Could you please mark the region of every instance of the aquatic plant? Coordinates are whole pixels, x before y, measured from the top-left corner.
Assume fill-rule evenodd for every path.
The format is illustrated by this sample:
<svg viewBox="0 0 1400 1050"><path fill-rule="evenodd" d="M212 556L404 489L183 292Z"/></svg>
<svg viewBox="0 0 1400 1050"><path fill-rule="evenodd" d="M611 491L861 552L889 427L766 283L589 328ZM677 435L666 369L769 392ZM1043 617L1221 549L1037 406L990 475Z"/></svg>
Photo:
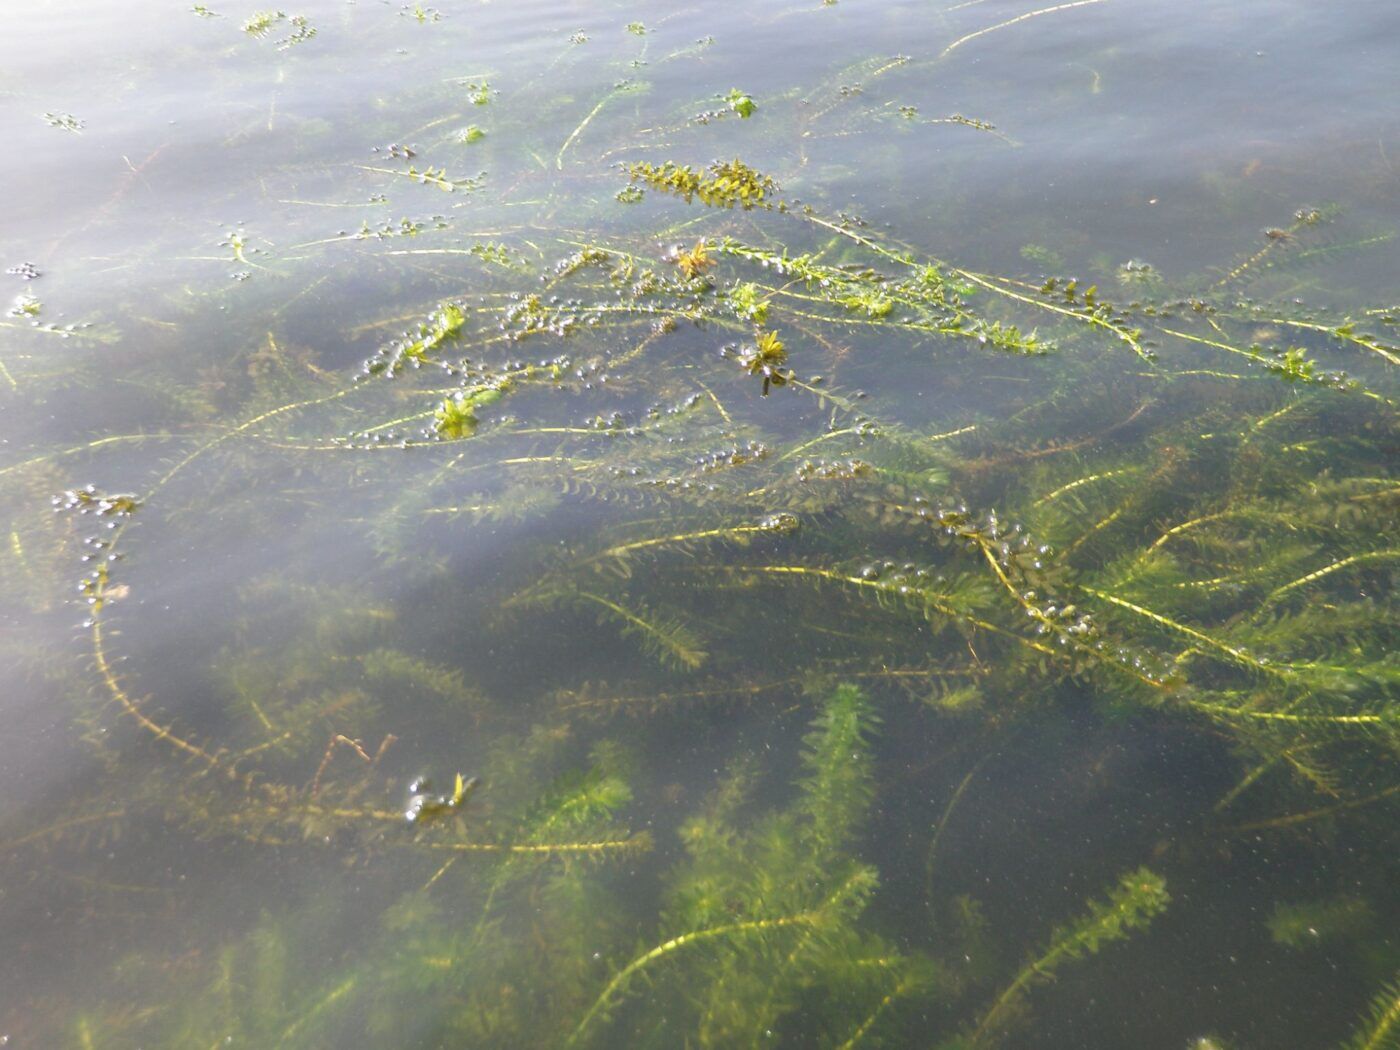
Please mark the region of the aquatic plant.
<svg viewBox="0 0 1400 1050"><path fill-rule="evenodd" d="M1124 938L1135 928L1146 924L1171 901L1162 878L1144 868L1124 875L1105 902L1091 902L1089 912L1065 928L1054 932L1045 951L1026 965L995 1001L970 1037L972 1045L982 1045L1004 1027L1028 987L1038 981L1053 981L1057 969L1065 963L1097 953L1104 944Z"/></svg>
<svg viewBox="0 0 1400 1050"><path fill-rule="evenodd" d="M637 132L646 87L629 64L600 92L577 96L546 75L535 89L494 71L456 78L423 121L376 128L374 165L345 163L334 207L385 206L385 192L460 191L466 208L430 216L411 202L289 245L231 226L212 262L250 277L187 307L214 347L199 360L131 378L161 411L159 428L94 429L69 445L21 448L1 467L3 654L64 704L97 772L61 801L11 820L0 844L10 863L58 872L107 843L154 834L256 865L286 856L328 872L323 901L275 900L206 932L176 968L141 942L114 976L54 1000L55 1045L453 1045L862 1046L934 1039L947 1048L1010 1044L1081 1003L1067 974L1161 951L1144 933L1169 902L1189 930L1215 921L1200 899L1244 853L1313 858L1320 883L1306 892L1251 880L1254 933L1289 950L1319 941L1373 961L1394 906L1387 832L1400 802L1393 604L1398 489L1383 456L1394 436L1394 308L1306 306L1266 283L1327 261L1329 210L1306 207L1198 281L1117 259L1065 273L1072 246L1041 235L1012 257L1041 271L996 273L930 252L920 230L881 231L829 201L806 149L820 136L945 124L997 150L991 122L872 97L913 60L877 55L786 95L700 88ZM1054 767L1066 807L1111 799L1141 819L1084 823L1113 847L1067 863L1047 841L1034 801L998 794L1004 753ZM113 374L71 375L27 352L0 360L0 381L27 413L77 397L96 421ZM314 336L295 306L334 271L336 251L364 259L371 288ZM702 104L739 117L720 131L787 125L794 152L714 161ZM189 671L172 686L145 626L148 593L190 612ZM233 584L175 587L164 563L212 567L253 534L288 546L269 569L238 566ZM25 624L67 601L85 616L80 658L56 661ZM1111 757L1149 731L1190 775L1165 785ZM1373 1050L1395 1042L1395 989L1384 987L1350 1045ZM622 23L630 61L685 62L710 44L647 53L662 30ZM536 136L510 106L556 104L569 97L567 125ZM66 896L119 923L113 887L74 880ZM955 38L940 61L1030 19L1080 6L1065 3ZM243 26L252 35L315 33L305 21L263 11ZM492 177L454 178L444 153L470 142ZM254 335L228 320L260 295L275 301ZM28 296L12 310L16 338L44 339ZM1340 849L1371 878L1356 886L1327 865ZM489 137L460 110L492 104Z"/></svg>
<svg viewBox="0 0 1400 1050"><path fill-rule="evenodd" d="M1381 1050L1395 1046L1400 1039L1400 989L1393 983L1377 993L1372 1003L1369 1019L1344 1046L1344 1050Z"/></svg>

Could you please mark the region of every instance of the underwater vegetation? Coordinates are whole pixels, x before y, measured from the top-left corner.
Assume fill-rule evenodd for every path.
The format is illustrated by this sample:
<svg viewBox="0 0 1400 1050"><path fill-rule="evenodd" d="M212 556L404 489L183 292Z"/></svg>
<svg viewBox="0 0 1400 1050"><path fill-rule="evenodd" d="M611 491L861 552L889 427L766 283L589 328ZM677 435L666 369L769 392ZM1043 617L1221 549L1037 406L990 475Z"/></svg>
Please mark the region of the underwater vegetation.
<svg viewBox="0 0 1400 1050"><path fill-rule="evenodd" d="M1269 1046L1273 1010L1325 968L1328 1000L1308 1047L1400 1048L1400 713L1393 585L1400 540L1395 454L1399 310L1330 293L1325 261L1353 251L1334 209L1297 201L1255 241L1201 275L1028 243L1005 270L860 215L886 191L872 175L867 200L834 204L814 153L826 139L897 136L916 126L1009 150L1015 141L982 117L923 117L900 93L940 64L1095 0L985 21L926 60L875 55L783 91L731 86L660 100L651 81L709 51L704 38L663 54L664 19L563 32L550 65L525 84L491 68L382 108L339 171L271 170L296 237L251 222L205 238L195 259L233 271L160 317L141 297L63 329L46 323L55 298L30 263L0 346L0 387L21 422L67 404L85 421L71 442L10 441L0 468L0 660L57 710L71 750L72 783L0 822L0 924L31 908L62 915L62 936L31 950L56 969L78 943L116 944L85 975L0 1004L4 1032L49 1047L728 1047ZM233 43L301 63L345 27L285 12L196 9L200 25L232 22ZM123 368L128 341L165 325L206 351ZM570 72L605 45L611 84L590 98L572 93ZM91 371L35 351L58 340L114 357ZM413 4L398 11L407 28L432 34L453 15ZM529 115L563 92L567 128L547 128ZM77 624L73 645L56 654L47 632Z"/></svg>

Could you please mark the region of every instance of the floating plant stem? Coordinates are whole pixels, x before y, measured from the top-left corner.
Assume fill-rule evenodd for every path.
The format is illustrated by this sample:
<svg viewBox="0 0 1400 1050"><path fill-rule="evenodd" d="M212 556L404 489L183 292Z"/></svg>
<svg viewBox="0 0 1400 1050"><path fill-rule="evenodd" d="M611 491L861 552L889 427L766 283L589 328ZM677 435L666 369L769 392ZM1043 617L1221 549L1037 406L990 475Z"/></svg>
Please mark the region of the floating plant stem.
<svg viewBox="0 0 1400 1050"><path fill-rule="evenodd" d="M1028 12L1010 19L965 35L952 42L939 54L938 59L946 58L952 51L973 40L985 35L1020 23L1030 19L1066 10L1103 2L1105 0L1072 0L1072 2L1064 3Z"/></svg>

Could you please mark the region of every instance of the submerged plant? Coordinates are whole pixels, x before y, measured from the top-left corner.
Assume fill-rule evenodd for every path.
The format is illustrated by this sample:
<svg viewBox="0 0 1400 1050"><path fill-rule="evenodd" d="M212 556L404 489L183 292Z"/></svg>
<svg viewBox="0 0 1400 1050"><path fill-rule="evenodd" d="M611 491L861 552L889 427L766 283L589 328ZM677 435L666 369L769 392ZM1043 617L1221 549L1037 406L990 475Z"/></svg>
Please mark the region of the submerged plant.
<svg viewBox="0 0 1400 1050"><path fill-rule="evenodd" d="M762 395L767 396L771 386L783 387L792 377L792 371L785 367L788 358L786 346L774 331L763 331L758 334L753 343L742 347L737 351L736 360L749 374L763 378Z"/></svg>
<svg viewBox="0 0 1400 1050"><path fill-rule="evenodd" d="M772 178L757 171L736 158L732 161L712 163L704 173L670 161L658 166L645 162L634 163L628 170L632 179L659 190L676 194L688 202L697 198L705 205L728 208L738 206L745 210L757 207L770 208L776 206L771 198L779 189Z"/></svg>
<svg viewBox="0 0 1400 1050"><path fill-rule="evenodd" d="M678 251L675 256L676 264L685 277L692 280L698 278L715 265L715 261L708 253L708 249L704 241L699 241L690 249Z"/></svg>
<svg viewBox="0 0 1400 1050"><path fill-rule="evenodd" d="M682 831L691 859L672 876L669 936L617 968L568 1038L569 1045L598 1042L598 1032L638 982L665 982L689 989L690 1017L667 1016L662 1023L679 1038L689 1029L708 1045L722 1045L770 1030L794 1009L799 990L836 989L862 968L853 925L879 883L875 870L851 858L847 851L870 799L868 737L874 727L874 715L861 691L846 686L833 692L806 743L802 800L785 812L759 820L750 835L739 834L730 826L736 805L741 803L746 773L738 772L722 787L705 814ZM886 981L907 964L891 957L883 963ZM865 950L881 951L873 942Z"/></svg>
<svg viewBox="0 0 1400 1050"><path fill-rule="evenodd" d="M1125 938L1134 929L1148 924L1171 901L1162 878L1143 868L1124 875L1105 901L1091 902L1088 913L1052 934L1047 949L1028 963L1000 995L978 1024L971 1037L971 1046L986 1045L1001 1033L1029 987L1037 982L1054 980L1056 972L1065 963L1098 953L1103 945Z"/></svg>
<svg viewBox="0 0 1400 1050"><path fill-rule="evenodd" d="M730 110L743 119L751 117L758 107L752 97L736 88L729 91L722 99Z"/></svg>
<svg viewBox="0 0 1400 1050"><path fill-rule="evenodd" d="M1369 1019L1344 1046L1341 1050L1386 1050L1400 1044L1400 984L1393 982L1376 994L1372 1002Z"/></svg>
<svg viewBox="0 0 1400 1050"><path fill-rule="evenodd" d="M1219 914L1201 887L1248 875L1255 936L1289 951L1319 944L1374 974L1395 909L1387 835L1400 801L1393 639L1397 485L1383 453L1394 440L1394 307L1307 308L1290 285L1331 218L1311 207L1204 278L1180 278L1037 230L1004 273L930 253L919 230L876 227L832 201L818 140L839 135L996 130L970 117L926 121L879 89L913 60L877 55L763 103L765 172L737 158L692 167L717 130L690 116L700 104L746 119L757 103L711 83L642 131L642 67L697 61L708 40L665 52L665 22L641 27L596 94L544 71L536 84L505 70L459 76L422 119L375 113L376 163L266 174L317 185L277 199L286 208L386 208L391 191L470 190L448 217L382 218L285 237L229 229L212 263L277 279L177 296L198 349L128 373L102 359L89 375L29 349L0 358L0 396L40 421L65 404L86 428L70 445L17 448L0 468L0 651L68 711L94 767L48 808L19 811L0 841L7 857L60 878L14 880L13 899L119 931L194 913L189 951L174 964L138 936L120 966L39 1005L62 1022L44 1045L484 1046L988 1046L1055 1037L1065 1011L1085 1012L1070 965L1153 971L1163 947L1143 933L1176 895L1174 932L1194 951ZM90 874L71 859L158 833L179 849L256 870L314 872L202 927L191 901ZM486 143L493 179L455 179L428 157L484 135L459 110L497 99L496 82L510 92ZM60 660L38 631L68 600L81 609L80 658ZM1395 1042L1395 990L1383 988L1350 1045L1370 1050ZM520 109L554 112L564 99L588 114L571 131L521 126ZM314 34L306 20L262 11L243 27L252 35ZM17 341L48 338L26 296L5 323ZM161 407L119 428L119 384ZM164 609L182 616L179 662L159 655ZM558 47L565 68L611 46L601 30L591 48ZM1063 902L1062 885L1110 885L1082 907ZM945 56L992 34L1071 3L956 39ZM176 323L143 308L132 315L157 334ZM1313 886L1288 882L1288 863L1315 874Z"/></svg>
<svg viewBox="0 0 1400 1050"><path fill-rule="evenodd" d="M474 388L449 395L434 411L434 428L438 434L447 439L458 439L472 436L480 425L477 411L498 401L510 390L512 385L508 379L494 385Z"/></svg>

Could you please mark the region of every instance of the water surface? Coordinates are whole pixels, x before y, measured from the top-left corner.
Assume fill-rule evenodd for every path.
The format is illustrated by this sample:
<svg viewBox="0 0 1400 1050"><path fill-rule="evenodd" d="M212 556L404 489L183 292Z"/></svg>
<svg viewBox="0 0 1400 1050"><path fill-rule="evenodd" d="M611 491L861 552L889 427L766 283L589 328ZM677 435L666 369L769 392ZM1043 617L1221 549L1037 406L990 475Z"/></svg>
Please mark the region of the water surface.
<svg viewBox="0 0 1400 1050"><path fill-rule="evenodd" d="M1399 960L1394 612L1397 313L1400 16L1391 4L1092 2L780 3L759 10L640 3L308 3L284 10L113 3L17 5L0 31L0 119L7 131L0 332L0 713L0 1032L12 1047L549 1046L1323 1047L1392 1045ZM715 164L737 160L755 195L709 202ZM708 184L689 202L665 181L668 161Z"/></svg>

